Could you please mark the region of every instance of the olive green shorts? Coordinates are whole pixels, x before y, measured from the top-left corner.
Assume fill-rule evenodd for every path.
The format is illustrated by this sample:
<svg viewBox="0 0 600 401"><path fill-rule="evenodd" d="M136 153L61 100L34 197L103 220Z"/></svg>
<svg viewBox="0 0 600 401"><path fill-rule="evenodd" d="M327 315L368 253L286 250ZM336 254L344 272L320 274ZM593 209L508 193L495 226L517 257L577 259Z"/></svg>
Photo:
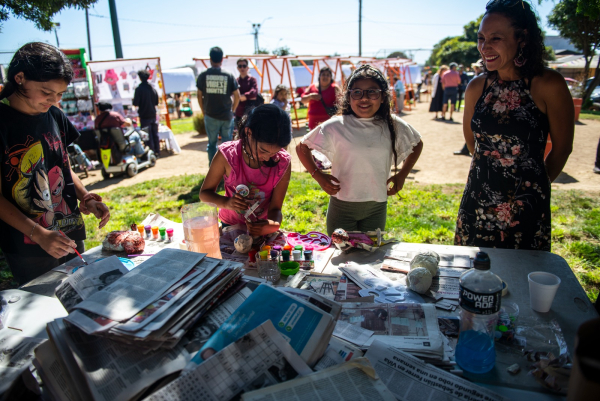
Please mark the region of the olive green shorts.
<svg viewBox="0 0 600 401"><path fill-rule="evenodd" d="M359 202L349 202L339 200L331 195L330 197L326 220L328 236L331 235L335 229L341 228L347 231L373 231L379 228L383 231L385 229L387 213L387 202L377 202L373 201Z"/></svg>

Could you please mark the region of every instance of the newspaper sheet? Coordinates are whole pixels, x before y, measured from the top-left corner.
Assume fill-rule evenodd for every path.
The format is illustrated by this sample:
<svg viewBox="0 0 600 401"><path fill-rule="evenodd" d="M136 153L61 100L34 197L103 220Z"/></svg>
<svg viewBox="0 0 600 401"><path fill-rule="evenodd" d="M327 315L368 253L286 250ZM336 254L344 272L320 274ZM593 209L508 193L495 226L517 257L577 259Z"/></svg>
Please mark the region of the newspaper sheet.
<svg viewBox="0 0 600 401"><path fill-rule="evenodd" d="M249 282L239 291L234 294L224 302L209 313L196 324L190 328L182 341L182 344L190 354L197 352L242 303L251 295L253 290L257 288L257 284L253 282Z"/></svg>
<svg viewBox="0 0 600 401"><path fill-rule="evenodd" d="M440 360L443 355L442 339L437 320L437 313L433 304L402 303L384 304L344 303L339 321L343 321L373 331L374 335L370 337L365 346L369 347L374 340L379 339L385 343L416 355L431 357L439 356Z"/></svg>
<svg viewBox="0 0 600 401"><path fill-rule="evenodd" d="M38 338L24 337L11 334L15 331L4 329L0 331L0 394L9 389L13 381L20 376L22 372L31 366L34 355L34 350L38 345L46 340Z"/></svg>
<svg viewBox="0 0 600 401"><path fill-rule="evenodd" d="M374 333L373 331L365 329L360 326L351 324L347 322L341 320L336 322L336 326L333 332L333 335L340 338L362 347L366 344Z"/></svg>
<svg viewBox="0 0 600 401"><path fill-rule="evenodd" d="M296 297L304 300L312 305L317 307L332 316L334 320L337 320L341 312L342 306L341 304L336 302L321 295L307 290L295 289L287 287L278 287L277 290L286 293L290 294Z"/></svg>
<svg viewBox="0 0 600 401"><path fill-rule="evenodd" d="M453 300L458 300L460 287L459 286L459 279L454 277L434 277L431 284L430 290L436 300L441 298Z"/></svg>
<svg viewBox="0 0 600 401"><path fill-rule="evenodd" d="M72 384L71 379L61 364L54 347L50 341L46 341L38 346L35 350L35 357L33 363L37 370L37 374L41 377L44 384L49 390L54 399L60 400L77 401L81 399L77 393L72 389Z"/></svg>
<svg viewBox="0 0 600 401"><path fill-rule="evenodd" d="M314 371L319 371L363 356L363 352L359 348L348 342L336 337L331 337L329 344L324 355L314 367Z"/></svg>
<svg viewBox="0 0 600 401"><path fill-rule="evenodd" d="M376 340L371 346L365 356L371 363L382 380L399 401L419 401L423 400L436 401L454 400L459 401L507 401L509 400L491 391L424 362L406 353L385 344Z"/></svg>
<svg viewBox="0 0 600 401"><path fill-rule="evenodd" d="M190 252L174 249L164 249L146 261L116 282L108 286L77 305L75 309L84 309L88 311L108 318L114 321L124 321L131 318L156 299L156 294L163 294L174 284L182 278L196 265L204 258L205 254Z"/></svg>
<svg viewBox="0 0 600 401"><path fill-rule="evenodd" d="M49 324L55 324L62 334L76 361L95 400L104 401L126 401L159 379L182 369L189 358L189 354L180 346L168 351L161 350L144 354L140 353L137 349L96 336L89 336L75 328L67 328L61 318Z"/></svg>
<svg viewBox="0 0 600 401"><path fill-rule="evenodd" d="M72 311L74 306L116 281L129 272L116 256L112 256L82 267L78 269L56 288L55 294L64 307L68 312Z"/></svg>
<svg viewBox="0 0 600 401"><path fill-rule="evenodd" d="M312 371L277 331L268 319L267 321L225 348L203 363L193 369L146 399L148 401L208 400L221 401L230 400L244 391L250 391L266 387L312 373Z"/></svg>
<svg viewBox="0 0 600 401"><path fill-rule="evenodd" d="M365 296L361 296L358 292L362 289L356 284L348 279L347 275L342 275L339 279L339 281L335 295L334 300L338 302L363 302L374 303L374 295Z"/></svg>
<svg viewBox="0 0 600 401"><path fill-rule="evenodd" d="M284 383L243 394L242 401L261 401L274 400L297 401L308 400L319 401L342 400L366 401L370 400L395 401L394 395L390 392L379 378L366 358L357 358L357 359Z"/></svg>

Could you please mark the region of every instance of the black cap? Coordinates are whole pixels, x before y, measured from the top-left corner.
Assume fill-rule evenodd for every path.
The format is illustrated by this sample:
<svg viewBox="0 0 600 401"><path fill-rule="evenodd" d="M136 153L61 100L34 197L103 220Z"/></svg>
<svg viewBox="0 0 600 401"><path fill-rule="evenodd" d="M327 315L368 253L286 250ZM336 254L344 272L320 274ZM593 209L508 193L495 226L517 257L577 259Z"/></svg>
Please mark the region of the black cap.
<svg viewBox="0 0 600 401"><path fill-rule="evenodd" d="M475 269L482 270L489 270L490 268L490 260L488 254L484 252L478 252L474 260L473 265Z"/></svg>

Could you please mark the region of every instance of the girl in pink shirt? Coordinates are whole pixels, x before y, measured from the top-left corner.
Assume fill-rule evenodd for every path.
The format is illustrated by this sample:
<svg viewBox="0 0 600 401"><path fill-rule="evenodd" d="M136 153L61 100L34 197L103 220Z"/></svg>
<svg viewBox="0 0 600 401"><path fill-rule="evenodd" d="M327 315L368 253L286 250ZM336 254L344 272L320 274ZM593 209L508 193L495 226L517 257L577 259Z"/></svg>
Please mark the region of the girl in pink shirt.
<svg viewBox="0 0 600 401"><path fill-rule="evenodd" d="M291 141L291 124L288 114L273 104L265 104L254 109L242 118L239 130L240 140L227 142L219 146L219 150L212 161L210 168L200 190L200 201L216 204L219 209L219 218L224 225L246 224L251 236L271 234L280 228L282 217L281 209L287 190L291 174L291 157L284 149ZM260 204L254 213L258 219L251 217L251 222L246 221L244 214L257 200ZM246 185L249 189L249 193L245 198L236 193L236 187L241 184ZM225 190L225 197L216 193L220 180L224 178Z"/></svg>

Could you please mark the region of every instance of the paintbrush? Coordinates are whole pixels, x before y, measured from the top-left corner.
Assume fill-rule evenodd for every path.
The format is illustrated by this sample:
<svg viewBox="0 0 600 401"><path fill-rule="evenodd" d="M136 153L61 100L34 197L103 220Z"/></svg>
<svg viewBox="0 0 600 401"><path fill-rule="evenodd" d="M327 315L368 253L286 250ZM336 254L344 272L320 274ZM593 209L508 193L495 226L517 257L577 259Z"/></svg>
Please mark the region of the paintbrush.
<svg viewBox="0 0 600 401"><path fill-rule="evenodd" d="M73 248L75 252L82 261L83 261L84 265L88 265L88 264L82 256L77 250L76 248ZM58 231L64 238L69 239L61 230Z"/></svg>

